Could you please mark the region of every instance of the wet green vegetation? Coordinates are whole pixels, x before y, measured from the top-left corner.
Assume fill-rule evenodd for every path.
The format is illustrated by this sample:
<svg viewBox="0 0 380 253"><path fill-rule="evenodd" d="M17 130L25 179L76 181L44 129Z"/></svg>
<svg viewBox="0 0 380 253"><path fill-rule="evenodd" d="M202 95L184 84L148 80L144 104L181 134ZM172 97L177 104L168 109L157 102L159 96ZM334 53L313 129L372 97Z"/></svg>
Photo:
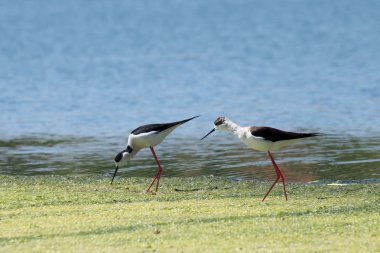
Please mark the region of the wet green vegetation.
<svg viewBox="0 0 380 253"><path fill-rule="evenodd" d="M66 176L32 176L26 177L0 176L0 252L7 252L202 252L287 252L374 252L380 248L379 236L380 232L380 184L350 184L346 185L322 184L288 184L289 201L285 201L280 185L275 188L264 203L260 201L270 184L250 181L234 182L216 177L178 178L162 178L162 186L157 194L145 194L150 179L142 178L117 179L113 186L108 179L89 176L70 177Z"/></svg>

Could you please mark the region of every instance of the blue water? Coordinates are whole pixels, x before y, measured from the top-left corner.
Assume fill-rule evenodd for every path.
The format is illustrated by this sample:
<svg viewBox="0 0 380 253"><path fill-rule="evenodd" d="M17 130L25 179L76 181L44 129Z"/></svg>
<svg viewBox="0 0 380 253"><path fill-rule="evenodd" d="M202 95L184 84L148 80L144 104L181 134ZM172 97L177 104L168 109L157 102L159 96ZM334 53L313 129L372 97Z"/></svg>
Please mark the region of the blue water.
<svg viewBox="0 0 380 253"><path fill-rule="evenodd" d="M370 170L380 169L379 143L380 127L380 1L281 0L265 1L242 0L140 1L30 0L0 0L0 139L4 142L0 159L3 170L9 173L15 167L24 172L34 164L40 164L33 171L72 171L75 166L51 165L51 161L66 159L73 164L86 160L86 154L93 152L92 160L112 162L115 152L124 147L128 133L137 126L148 123L169 122L201 114L202 116L175 131L165 144L168 149L174 145L179 152L191 151L199 159L188 167L202 167L217 148L228 152L228 143L235 143L233 139L221 134L203 144L197 140L212 128L212 123L217 116L227 116L240 125L267 125L287 130L319 131L334 137L312 141L305 159L317 167L320 160L334 163L343 161L323 155L315 157L313 147L328 147L332 143L341 143L339 150L356 150L345 142L368 140L362 146L374 151L370 156L352 160L357 166L361 159L370 162ZM28 160L18 167L11 162L15 155L26 156L22 141L14 147L10 144L23 138L35 140L27 147ZM74 139L76 149L69 145L41 145L40 139ZM239 159L233 167L249 167ZM33 154L50 154L42 160ZM368 174L365 178L378 177L377 172ZM238 157L248 155L249 150L244 149ZM141 156L144 160L150 153L146 153ZM80 158L76 159L73 149Z"/></svg>

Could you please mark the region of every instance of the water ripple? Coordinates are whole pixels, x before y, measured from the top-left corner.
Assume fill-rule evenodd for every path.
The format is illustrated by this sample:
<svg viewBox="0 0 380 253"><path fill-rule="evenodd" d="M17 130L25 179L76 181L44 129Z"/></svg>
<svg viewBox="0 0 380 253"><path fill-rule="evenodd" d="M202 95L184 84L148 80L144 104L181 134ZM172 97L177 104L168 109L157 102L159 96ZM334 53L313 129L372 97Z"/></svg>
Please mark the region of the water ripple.
<svg viewBox="0 0 380 253"><path fill-rule="evenodd" d="M95 174L107 176L114 170L113 157L121 148L116 137L104 139L90 138L81 138L66 136L39 136L37 137L22 137L14 139L0 140L0 174L23 175L60 174ZM379 178L380 164L379 144L373 141L373 138L358 138L347 136L324 136L301 142L281 151L275 152L274 155L277 162L282 169L288 181L299 182L306 182L321 179L338 180ZM182 177L208 175L223 176L244 179L269 180L274 178L275 174L270 161L264 152L259 152L251 150L233 138L227 138L223 135L215 135L201 142L193 139L169 138L156 148L156 152L164 168L164 176L178 176ZM156 170L156 165L148 148L141 151L134 159L120 169L120 176L134 176L153 177Z"/></svg>

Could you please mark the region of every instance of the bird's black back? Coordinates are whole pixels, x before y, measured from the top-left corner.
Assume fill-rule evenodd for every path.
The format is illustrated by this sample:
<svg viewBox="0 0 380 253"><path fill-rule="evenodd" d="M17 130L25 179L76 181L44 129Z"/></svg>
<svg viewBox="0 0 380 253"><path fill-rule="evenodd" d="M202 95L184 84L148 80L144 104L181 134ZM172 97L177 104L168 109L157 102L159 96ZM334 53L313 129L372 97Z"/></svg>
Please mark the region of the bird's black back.
<svg viewBox="0 0 380 253"><path fill-rule="evenodd" d="M143 133L151 132L153 131L160 132L172 127L178 125L185 123L199 116L196 116L191 118L183 120L170 123L154 124L149 124L141 126L135 129L131 132L132 134L137 135Z"/></svg>
<svg viewBox="0 0 380 253"><path fill-rule="evenodd" d="M295 139L302 138L317 136L320 134L318 133L301 133L289 132L269 127L252 127L251 126L250 131L253 136L260 137L273 142L278 141Z"/></svg>

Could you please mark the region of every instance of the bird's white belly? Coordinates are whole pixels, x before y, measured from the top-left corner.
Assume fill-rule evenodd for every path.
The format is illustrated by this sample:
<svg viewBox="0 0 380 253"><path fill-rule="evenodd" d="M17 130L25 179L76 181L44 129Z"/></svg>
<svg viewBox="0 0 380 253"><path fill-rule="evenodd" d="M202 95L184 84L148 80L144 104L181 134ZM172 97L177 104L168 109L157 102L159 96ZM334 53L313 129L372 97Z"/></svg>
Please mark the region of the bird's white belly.
<svg viewBox="0 0 380 253"><path fill-rule="evenodd" d="M247 138L240 138L242 141L244 143L249 147L256 150L261 151L279 150L280 149L292 143L295 140L289 140L279 141L273 142L260 137L251 136Z"/></svg>
<svg viewBox="0 0 380 253"><path fill-rule="evenodd" d="M249 147L255 150L262 151L266 151L271 150L272 144L272 142L265 140L261 138L257 138L253 137L254 138L243 138L241 139L243 143L244 143Z"/></svg>
<svg viewBox="0 0 380 253"><path fill-rule="evenodd" d="M131 134L129 136L128 144L132 146L133 148L138 149L146 148L151 146L153 147L161 143L170 132L174 130L174 128L170 128L163 131L159 132L154 131L146 133L142 133L137 135Z"/></svg>
<svg viewBox="0 0 380 253"><path fill-rule="evenodd" d="M132 147L138 149L146 148L150 146L155 146L162 142L163 138L159 138L161 137L155 132L149 132L151 133L147 133L136 135L131 134L130 136L130 140L129 141Z"/></svg>

